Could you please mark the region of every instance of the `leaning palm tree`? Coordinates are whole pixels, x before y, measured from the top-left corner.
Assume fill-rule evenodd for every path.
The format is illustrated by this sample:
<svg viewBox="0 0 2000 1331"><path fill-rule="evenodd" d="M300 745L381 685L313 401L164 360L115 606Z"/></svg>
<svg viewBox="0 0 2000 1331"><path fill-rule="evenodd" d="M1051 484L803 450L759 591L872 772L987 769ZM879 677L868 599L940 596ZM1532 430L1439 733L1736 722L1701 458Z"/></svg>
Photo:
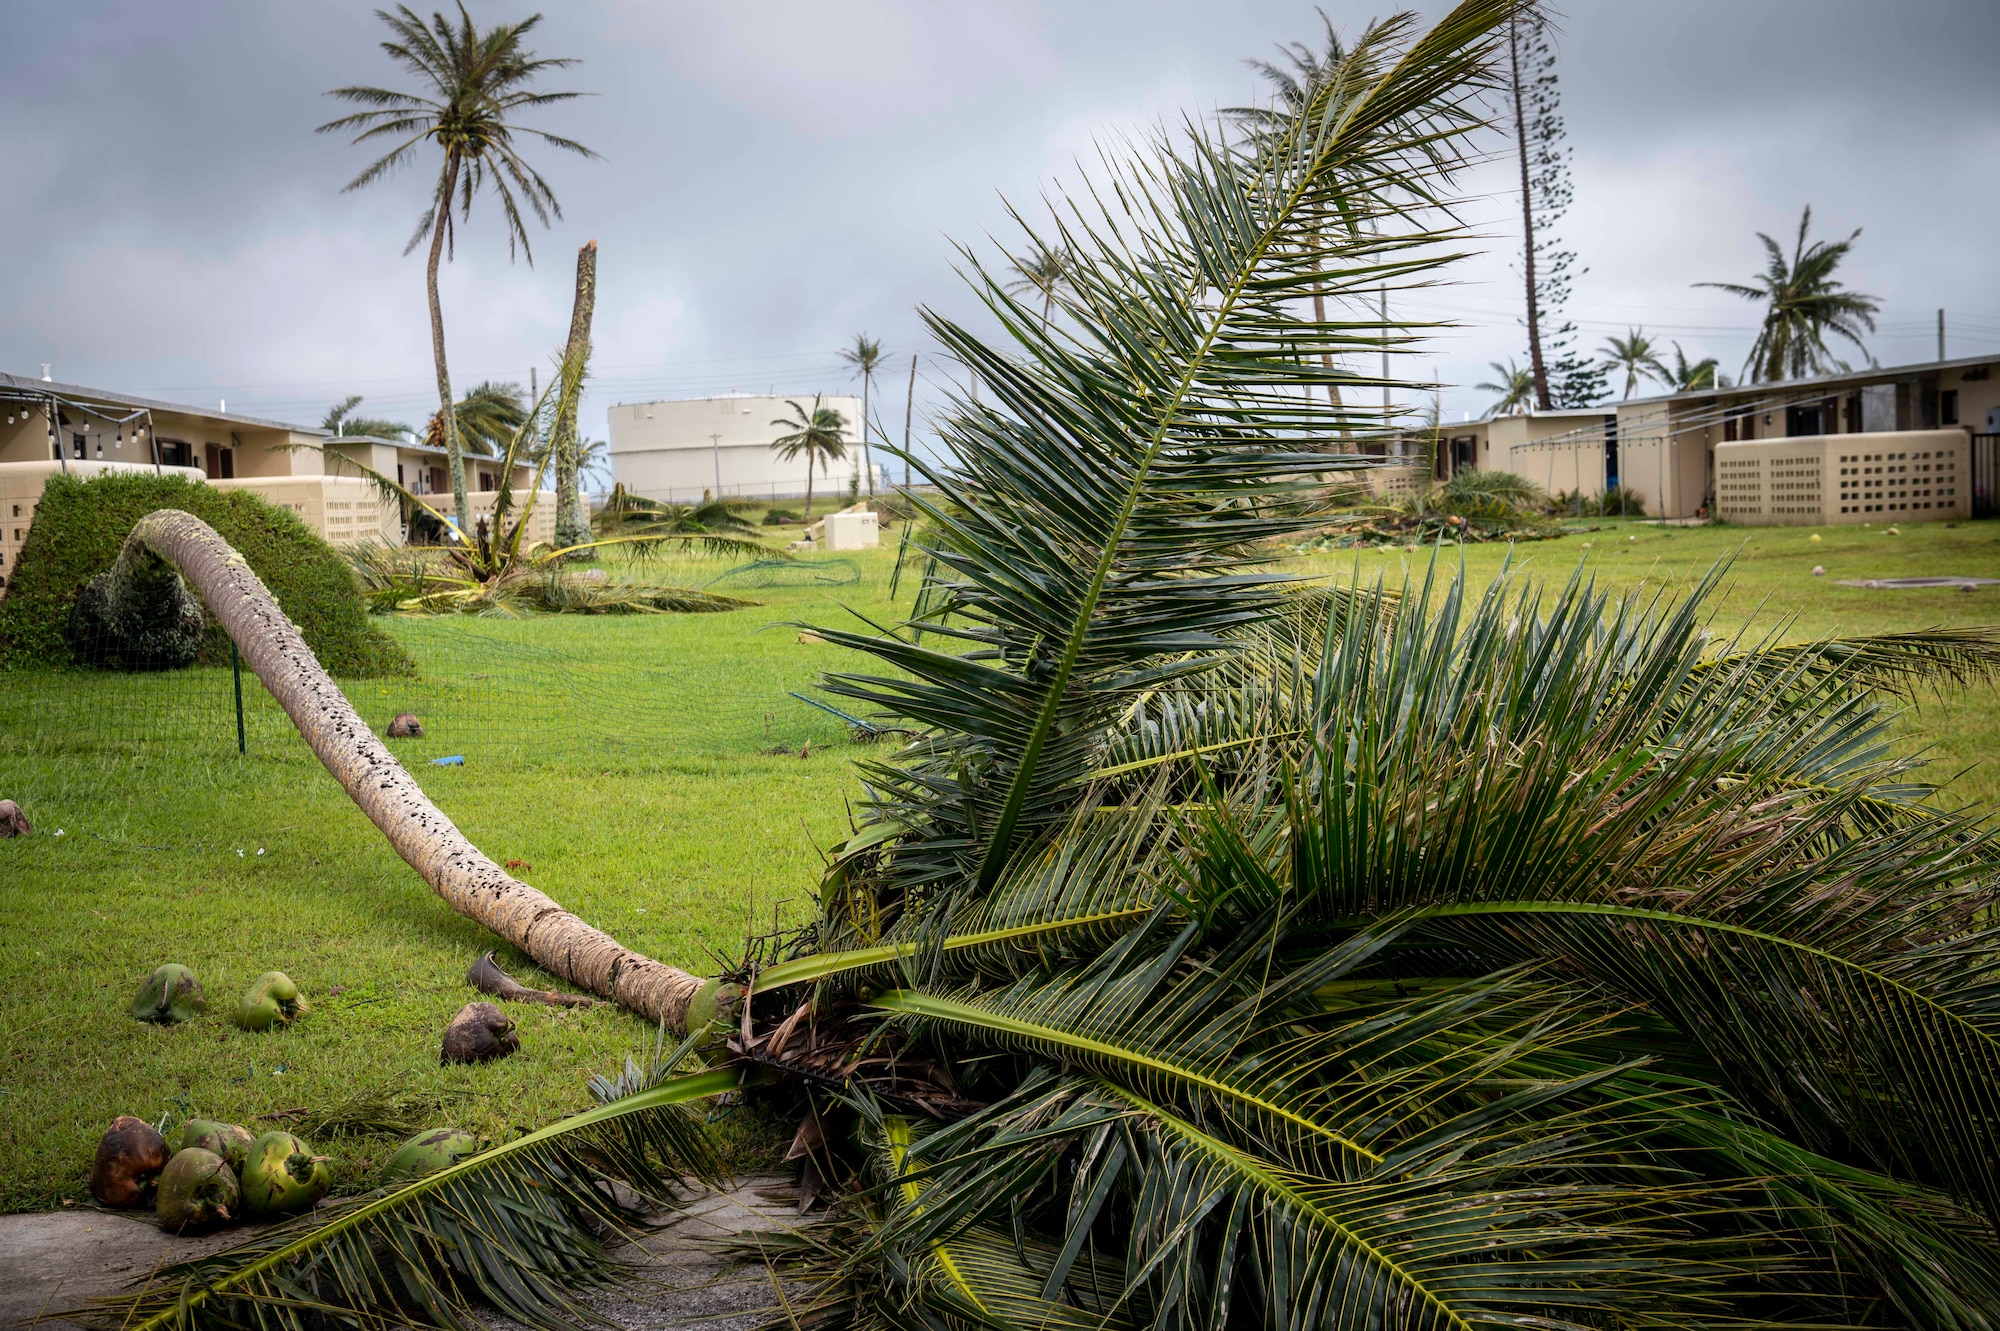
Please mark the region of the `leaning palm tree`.
<svg viewBox="0 0 2000 1331"><path fill-rule="evenodd" d="M1679 344L1674 342L1674 363L1668 374L1668 381L1674 392L1685 392L1731 386L1728 376L1719 374L1719 363L1716 357L1705 357L1698 361L1689 361Z"/></svg>
<svg viewBox="0 0 2000 1331"><path fill-rule="evenodd" d="M843 459L846 455L845 418L837 409L822 406L820 398L816 397L810 413L795 401L787 401L793 416L773 419L771 425L788 431L772 441L770 447L787 463L803 455L806 459L805 522L811 522L814 467L816 463L823 472L830 461Z"/></svg>
<svg viewBox="0 0 2000 1331"><path fill-rule="evenodd" d="M417 1181L324 1210L163 1279L112 1310L131 1331L209 1323L300 1329L339 1314L461 1325L474 1288L529 1325L582 1316L571 1291L602 1276L601 1227L624 1219L606 1175L665 1190L664 1161L709 1170L691 1100L725 1091L794 1116L803 1200L829 1207L817 1229L759 1236L759 1254L808 1285L775 1284L787 1325L832 1331L1372 1327L1987 1326L2000 1299L2000 1032L1992 997L2000 850L1974 814L1945 809L1890 746L1893 701L2000 667L2000 635L1941 632L1790 645L1711 632L1713 579L1682 599L1500 581L1476 597L1447 574L1398 589L1297 581L1259 554L1314 525L1289 498L1330 459L1298 448L1303 345L1415 332L1313 322L1285 295L1316 275L1444 260L1434 198L1471 154L1452 117L1485 89L1508 0L1466 0L1427 34L1407 15L1363 32L1297 133L1245 153L1213 124L1152 144L1088 194L1062 239L1079 255L1075 320L1003 320L1008 346L933 313L930 331L993 386L991 403L956 402L918 504L933 569L911 622L821 633L878 664L830 686L912 738L863 770L869 786L805 929L751 942L732 972L691 990L679 1017L710 1025L595 1087L601 1106ZM1357 170L1406 182L1358 232L1322 226ZM1000 280L974 268L979 299L1007 310Z"/></svg>
<svg viewBox="0 0 2000 1331"><path fill-rule="evenodd" d="M326 94L368 108L319 126L317 133L356 131L354 143L390 142L393 146L343 187L345 193L374 183L412 160L427 143L439 150L439 169L429 203L404 249L407 255L429 234L426 282L440 414L458 525L462 532L471 528L460 436L450 409L453 402L437 277L441 260L455 250L454 204L461 219L469 219L474 198L490 184L500 203L511 256L518 250L532 265L533 257L520 203L545 224L562 213L551 187L515 148L516 135L531 136L551 147L590 158L597 155L579 142L515 123L519 112L575 98L580 93L535 91L531 86L542 74L574 64L574 59L540 57L523 42L541 16L480 30L460 2L456 23L439 11L428 23L406 5L376 13L394 35L380 49L418 81L419 92L365 86L342 87Z"/></svg>
<svg viewBox="0 0 2000 1331"><path fill-rule="evenodd" d="M497 456L504 452L508 441L528 419L529 409L521 385L510 382L484 381L474 387L455 403L453 415L461 449L487 456ZM426 425L423 442L432 447L446 446L446 433L442 413L433 413Z"/></svg>
<svg viewBox="0 0 2000 1331"><path fill-rule="evenodd" d="M861 435L863 462L868 494L872 500L875 494L875 486L870 449L870 432L873 418L870 413L870 393L873 375L884 359L883 344L877 339L871 339L864 333L856 333L852 346L840 350L839 355L862 380L863 392Z"/></svg>
<svg viewBox="0 0 2000 1331"><path fill-rule="evenodd" d="M1807 243L1811 211L1808 205L1803 212L1791 257L1768 234L1757 233L1767 252L1767 270L1749 284L1707 282L1694 284L1726 291L1765 306L1764 318L1743 370L1748 382L1773 381L1848 370L1847 364L1831 354L1826 342L1828 333L1843 338L1865 352L1862 331L1874 331L1879 302L1874 297L1848 290L1833 276L1861 233L1859 227L1844 241Z"/></svg>
<svg viewBox="0 0 2000 1331"><path fill-rule="evenodd" d="M1523 410L1535 399L1534 377L1530 369L1519 367L1511 358L1507 363L1491 362L1490 366L1495 376L1494 380L1476 384L1478 390L1496 393L1502 395L1485 410L1488 416L1511 414Z"/></svg>
<svg viewBox="0 0 2000 1331"><path fill-rule="evenodd" d="M360 436L389 439L399 438L415 432L405 423L363 416L357 411L364 398L360 395L351 395L331 406L322 421L321 429L338 436Z"/></svg>
<svg viewBox="0 0 2000 1331"><path fill-rule="evenodd" d="M1606 339L1602 361L1609 369L1622 369L1625 373L1624 398L1629 399L1642 377L1668 384L1672 384L1672 377L1660 359L1656 345L1638 328L1632 328L1625 337L1612 336Z"/></svg>

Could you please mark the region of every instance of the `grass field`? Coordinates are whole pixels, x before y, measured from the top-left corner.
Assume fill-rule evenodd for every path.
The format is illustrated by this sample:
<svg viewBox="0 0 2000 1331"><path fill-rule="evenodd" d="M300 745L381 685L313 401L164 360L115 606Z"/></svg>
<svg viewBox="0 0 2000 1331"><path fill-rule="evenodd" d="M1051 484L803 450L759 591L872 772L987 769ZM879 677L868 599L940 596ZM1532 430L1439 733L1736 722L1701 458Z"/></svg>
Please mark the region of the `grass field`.
<svg viewBox="0 0 2000 1331"><path fill-rule="evenodd" d="M643 1023L607 1007L566 1013L522 1006L522 1053L486 1068L440 1068L435 1057L444 1022L473 995L461 977L493 939L447 910L396 857L303 748L252 696L248 752L236 755L225 671L165 680L0 676L0 795L20 801L38 825L36 837L0 843L0 996L0 1208L28 1210L79 1197L92 1143L114 1113L193 1115L242 1120L396 1084L458 1097L436 1116L497 1138L587 1104L584 1079L653 1040ZM494 859L527 861L523 877L637 949L696 970L802 906L817 876L821 848L843 835L857 786L840 724L786 697L845 654L801 637L785 621L840 622L843 607L890 616L891 549L860 556L853 585L744 591L763 605L722 615L418 625L418 655L451 660L464 697L426 681L357 684L357 704L376 723L411 700L437 723L408 753L432 798ZM1951 573L2000 577L2000 523L1823 530L1670 529L1606 522L1600 529L1514 549L1515 569L1562 580L1580 566L1607 587L1679 587L1733 556L1716 627L1787 628L1789 636L2000 621L2000 590L1879 592L1836 586L1838 579ZM1927 705L1899 722L1906 743L1930 751L1941 774L1966 770L1950 799L2000 799L1994 689L1983 687ZM144 1027L124 1014L139 978L165 960L193 965L211 994L211 1015L175 1029ZM313 1000L313 1015L289 1032L249 1036L223 1015L251 978L271 967L290 972ZM1310 575L1397 580L1427 563L1427 551L1303 556L1293 566ZM328 1142L346 1183L364 1182L394 1142L365 1137ZM1505 547L1477 546L1461 555L1469 579L1486 584L1510 557ZM503 948L501 961L530 983L540 975ZM465 755L464 767L415 765L446 753Z"/></svg>

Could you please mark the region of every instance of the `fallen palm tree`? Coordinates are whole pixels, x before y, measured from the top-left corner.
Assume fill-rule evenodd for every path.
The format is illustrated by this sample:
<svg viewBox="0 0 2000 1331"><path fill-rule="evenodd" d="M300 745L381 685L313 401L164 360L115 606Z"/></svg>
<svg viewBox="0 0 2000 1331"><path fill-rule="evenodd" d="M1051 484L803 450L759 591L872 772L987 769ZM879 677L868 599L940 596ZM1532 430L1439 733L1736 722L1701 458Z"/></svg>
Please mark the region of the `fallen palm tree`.
<svg viewBox="0 0 2000 1331"><path fill-rule="evenodd" d="M108 579L113 595L126 586L157 586L175 570L195 589L241 651L243 660L288 715L310 748L399 854L453 909L493 931L552 974L679 1030L701 979L623 948L616 940L576 918L540 891L513 878L475 847L432 802L355 710L246 562L204 522L185 513L163 509L137 523Z"/></svg>

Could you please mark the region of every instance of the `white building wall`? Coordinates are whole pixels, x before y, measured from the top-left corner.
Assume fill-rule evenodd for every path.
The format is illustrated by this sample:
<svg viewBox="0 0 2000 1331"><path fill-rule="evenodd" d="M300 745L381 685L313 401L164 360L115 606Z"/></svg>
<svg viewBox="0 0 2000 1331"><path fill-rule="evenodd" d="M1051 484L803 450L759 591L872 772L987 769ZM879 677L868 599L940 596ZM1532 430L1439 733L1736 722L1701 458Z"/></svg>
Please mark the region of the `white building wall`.
<svg viewBox="0 0 2000 1331"><path fill-rule="evenodd" d="M767 499L803 496L806 490L805 458L786 463L770 447L772 440L792 430L771 422L792 417L790 402L811 413L815 395L746 395L614 405L608 411L609 449L613 478L628 490L645 498L676 502L697 502L707 490L724 496ZM861 398L857 395L826 395L819 404L840 412L847 422L848 455L812 478L815 497L844 495L861 462L860 432ZM885 485L884 458L875 458L878 489Z"/></svg>

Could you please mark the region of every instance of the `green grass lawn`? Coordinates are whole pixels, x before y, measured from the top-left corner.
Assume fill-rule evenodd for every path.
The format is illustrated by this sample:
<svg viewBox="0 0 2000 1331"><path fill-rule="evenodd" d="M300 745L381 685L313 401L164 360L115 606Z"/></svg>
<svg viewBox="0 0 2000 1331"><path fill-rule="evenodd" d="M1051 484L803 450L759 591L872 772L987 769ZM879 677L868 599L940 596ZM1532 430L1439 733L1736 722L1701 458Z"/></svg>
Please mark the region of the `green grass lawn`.
<svg viewBox="0 0 2000 1331"><path fill-rule="evenodd" d="M0 843L0 995L0 1207L25 1210L79 1197L93 1142L112 1114L195 1114L241 1121L395 1084L460 1096L436 1116L498 1139L589 1103L584 1079L653 1041L644 1024L609 1007L569 1012L521 1006L522 1053L486 1068L441 1068L435 1058L444 1023L473 994L461 977L493 939L446 909L398 859L252 688L246 754L237 756L226 670L141 680L67 675L0 676L0 795L20 800L38 826L34 838ZM521 876L636 949L695 970L802 906L858 789L841 723L787 697L845 654L800 637L787 621L841 622L842 606L889 616L892 549L855 557L861 580L850 585L742 591L764 604L729 614L615 619L457 620L401 627L437 678L354 683L357 705L377 725L407 704L425 715L431 733L405 750L431 796L494 859L527 861ZM1788 627L1793 635L2000 622L2000 592L1876 592L1835 586L1836 579L1947 573L2000 577L2000 523L1823 530L1671 529L1606 522L1599 530L1515 548L1513 566L1531 576L1566 578L1581 564L1606 587L1681 586L1734 556L1718 626ZM1995 692L1986 686L1927 706L1900 722L1907 744L1930 749L1943 773L1969 768L1951 797L1994 801ZM141 976L166 960L194 966L211 996L210 1016L171 1030L139 1025L125 1011ZM236 1031L224 1014L252 977L275 967L299 980L315 1009L295 1030L258 1036ZM1394 550L1305 556L1292 564L1312 575L1402 578L1430 556ZM346 1184L364 1182L394 1142L365 1137L329 1142ZM1510 557L1505 547L1476 546L1461 555L1471 580L1487 583ZM549 981L504 948L501 961L529 983ZM673 574L697 582L723 567L695 563ZM423 760L463 754L462 768Z"/></svg>

